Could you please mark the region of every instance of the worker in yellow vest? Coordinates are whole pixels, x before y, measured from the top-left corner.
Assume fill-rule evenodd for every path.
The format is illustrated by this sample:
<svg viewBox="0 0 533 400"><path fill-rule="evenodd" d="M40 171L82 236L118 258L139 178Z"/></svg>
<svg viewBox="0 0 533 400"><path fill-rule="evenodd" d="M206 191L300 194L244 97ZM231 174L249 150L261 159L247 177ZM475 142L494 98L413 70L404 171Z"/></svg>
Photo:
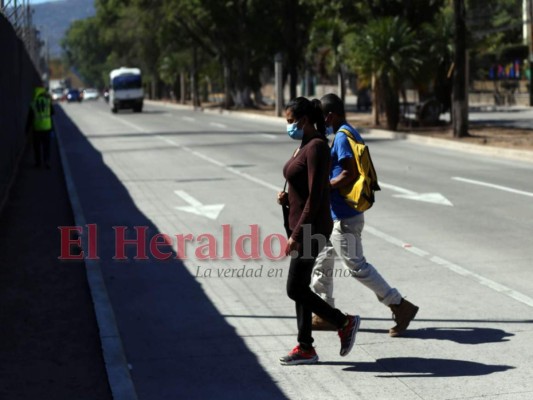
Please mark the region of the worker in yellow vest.
<svg viewBox="0 0 533 400"><path fill-rule="evenodd" d="M52 116L54 112L51 98L44 87L36 87L31 105L31 111L33 138L33 143L35 163L35 167L40 167L43 160L46 168L50 170L50 160L51 134L53 126Z"/></svg>

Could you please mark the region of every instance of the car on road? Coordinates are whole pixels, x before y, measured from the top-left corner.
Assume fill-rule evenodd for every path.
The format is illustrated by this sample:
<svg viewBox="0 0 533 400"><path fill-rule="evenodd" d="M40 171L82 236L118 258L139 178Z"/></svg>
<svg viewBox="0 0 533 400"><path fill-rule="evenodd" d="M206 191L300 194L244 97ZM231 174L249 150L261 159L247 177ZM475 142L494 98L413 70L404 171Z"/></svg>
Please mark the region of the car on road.
<svg viewBox="0 0 533 400"><path fill-rule="evenodd" d="M79 90L77 89L69 89L66 95L66 98L67 102L81 102L82 100L81 94Z"/></svg>
<svg viewBox="0 0 533 400"><path fill-rule="evenodd" d="M64 89L60 87L58 87L50 90L50 95L53 101L63 101Z"/></svg>
<svg viewBox="0 0 533 400"><path fill-rule="evenodd" d="M97 89L91 88L87 88L83 90L83 99L84 101L89 100L98 100L99 98L99 93Z"/></svg>

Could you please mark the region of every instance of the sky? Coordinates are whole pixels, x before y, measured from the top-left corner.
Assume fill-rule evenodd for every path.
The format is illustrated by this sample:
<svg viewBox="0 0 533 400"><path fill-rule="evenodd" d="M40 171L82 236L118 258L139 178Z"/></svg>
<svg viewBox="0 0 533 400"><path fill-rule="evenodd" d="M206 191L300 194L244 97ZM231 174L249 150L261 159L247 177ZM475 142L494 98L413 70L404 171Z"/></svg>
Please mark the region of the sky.
<svg viewBox="0 0 533 400"><path fill-rule="evenodd" d="M58 0L30 0L30 4L39 4L47 2L56 1Z"/></svg>

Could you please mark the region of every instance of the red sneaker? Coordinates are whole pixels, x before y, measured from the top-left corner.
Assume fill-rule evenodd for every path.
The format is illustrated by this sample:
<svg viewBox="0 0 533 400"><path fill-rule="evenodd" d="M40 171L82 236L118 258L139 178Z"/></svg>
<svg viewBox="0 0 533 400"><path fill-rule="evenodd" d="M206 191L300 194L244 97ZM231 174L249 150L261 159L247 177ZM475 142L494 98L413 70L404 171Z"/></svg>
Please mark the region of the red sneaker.
<svg viewBox="0 0 533 400"><path fill-rule="evenodd" d="M338 334L341 340L341 344L340 355L345 357L351 351L355 343L356 335L360 325L360 317L357 315L353 316L347 315L348 321L347 325L345 327L338 330Z"/></svg>
<svg viewBox="0 0 533 400"><path fill-rule="evenodd" d="M310 350L306 350L297 345L289 354L280 358L280 363L283 365L313 364L317 362L319 358L313 346Z"/></svg>

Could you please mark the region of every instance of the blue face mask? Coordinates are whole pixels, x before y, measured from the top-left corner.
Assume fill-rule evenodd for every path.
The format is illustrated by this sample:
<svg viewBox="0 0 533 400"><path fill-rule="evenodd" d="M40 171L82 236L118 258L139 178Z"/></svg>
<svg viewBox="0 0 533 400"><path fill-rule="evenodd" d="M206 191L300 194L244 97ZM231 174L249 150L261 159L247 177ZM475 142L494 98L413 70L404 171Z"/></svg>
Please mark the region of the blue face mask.
<svg viewBox="0 0 533 400"><path fill-rule="evenodd" d="M295 122L295 123L287 125L287 132L289 136L290 137L294 140L300 140L302 139L304 134L303 129L297 127L298 123L299 122Z"/></svg>
<svg viewBox="0 0 533 400"><path fill-rule="evenodd" d="M326 133L325 131L326 136L328 136L334 134L334 130L332 126L327 126L326 129Z"/></svg>

